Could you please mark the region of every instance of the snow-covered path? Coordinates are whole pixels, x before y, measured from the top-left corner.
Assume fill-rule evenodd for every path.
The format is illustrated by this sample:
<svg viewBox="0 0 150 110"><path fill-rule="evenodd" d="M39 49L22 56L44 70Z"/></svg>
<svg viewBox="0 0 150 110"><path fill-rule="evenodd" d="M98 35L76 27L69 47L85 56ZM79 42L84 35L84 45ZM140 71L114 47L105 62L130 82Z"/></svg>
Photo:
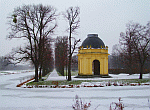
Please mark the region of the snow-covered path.
<svg viewBox="0 0 150 110"><path fill-rule="evenodd" d="M109 110L110 103L113 102L118 102L118 98L121 97L125 106L125 110L150 110L148 103L148 99L150 99L150 86L134 86L136 87L127 86L121 87L117 86L117 87L113 86L101 88L17 88L16 85L20 83L20 79L24 78L28 76L34 75L34 72L29 72L25 73L21 73L6 75L0 75L0 110L72 110L72 106L74 103L73 98L74 100L75 95L77 95L82 98L83 102L87 102L87 103L91 101L91 107L87 110L94 110L100 103L100 106L95 110ZM121 76L117 76L120 77L121 79Z"/></svg>
<svg viewBox="0 0 150 110"><path fill-rule="evenodd" d="M51 73L46 80L46 81L50 81L51 79L51 81L60 80L66 80L66 76L59 76L55 68L52 73L51 71ZM74 76L73 75L73 77L74 77Z"/></svg>
<svg viewBox="0 0 150 110"><path fill-rule="evenodd" d="M54 69L53 72L52 71L48 78L53 77L59 77L59 75L57 73L56 69Z"/></svg>

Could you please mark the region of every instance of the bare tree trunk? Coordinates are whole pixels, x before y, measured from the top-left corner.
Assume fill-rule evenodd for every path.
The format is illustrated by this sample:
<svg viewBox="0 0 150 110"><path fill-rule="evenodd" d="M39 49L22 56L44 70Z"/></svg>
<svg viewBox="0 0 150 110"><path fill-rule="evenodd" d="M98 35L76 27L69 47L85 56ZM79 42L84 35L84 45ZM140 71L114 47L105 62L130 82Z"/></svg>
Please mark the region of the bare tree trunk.
<svg viewBox="0 0 150 110"><path fill-rule="evenodd" d="M71 81L71 56L72 58L71 51L71 27L70 25L70 29L69 42L69 58L68 71L68 81Z"/></svg>
<svg viewBox="0 0 150 110"><path fill-rule="evenodd" d="M42 68L42 76L45 76L46 74L46 70L44 66Z"/></svg>
<svg viewBox="0 0 150 110"><path fill-rule="evenodd" d="M61 71L62 71L62 75L64 76L64 66L63 64Z"/></svg>
<svg viewBox="0 0 150 110"><path fill-rule="evenodd" d="M66 80L67 78L67 73L68 67L67 69L68 65L67 60L66 58Z"/></svg>
<svg viewBox="0 0 150 110"><path fill-rule="evenodd" d="M145 66L141 65L140 68L140 75L139 79L142 79L143 77L143 67Z"/></svg>
<svg viewBox="0 0 150 110"><path fill-rule="evenodd" d="M142 79L142 73L140 71L140 75L139 79Z"/></svg>
<svg viewBox="0 0 150 110"><path fill-rule="evenodd" d="M68 69L68 81L71 81L71 56L69 56L69 60Z"/></svg>
<svg viewBox="0 0 150 110"><path fill-rule="evenodd" d="M33 82L38 82L38 66L39 65L35 64L35 81Z"/></svg>
<svg viewBox="0 0 150 110"><path fill-rule="evenodd" d="M42 79L42 71L43 67L41 63L39 74L39 79Z"/></svg>

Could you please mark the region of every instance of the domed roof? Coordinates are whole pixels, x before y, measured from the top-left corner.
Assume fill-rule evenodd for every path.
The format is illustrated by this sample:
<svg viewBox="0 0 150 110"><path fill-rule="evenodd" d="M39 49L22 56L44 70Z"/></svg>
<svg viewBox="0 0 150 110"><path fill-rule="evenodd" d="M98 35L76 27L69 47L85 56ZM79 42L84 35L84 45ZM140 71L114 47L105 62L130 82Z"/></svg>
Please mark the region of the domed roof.
<svg viewBox="0 0 150 110"><path fill-rule="evenodd" d="M102 45L102 47L106 45L104 43L98 36L98 34L90 34L86 35L88 36L83 42L81 46L83 46L83 48L86 48L87 46L90 47L91 45L91 48L100 48Z"/></svg>

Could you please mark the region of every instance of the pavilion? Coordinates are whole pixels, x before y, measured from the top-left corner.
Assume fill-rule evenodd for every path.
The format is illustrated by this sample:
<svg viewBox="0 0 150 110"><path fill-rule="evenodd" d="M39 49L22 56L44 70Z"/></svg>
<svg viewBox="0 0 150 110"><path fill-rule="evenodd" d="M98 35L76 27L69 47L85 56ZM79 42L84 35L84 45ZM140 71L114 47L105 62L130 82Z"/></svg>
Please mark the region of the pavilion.
<svg viewBox="0 0 150 110"><path fill-rule="evenodd" d="M93 77L98 76L103 77L107 77L108 75L108 46L105 46L104 42L98 37L98 34L88 34L86 39L83 42L79 49L78 54L78 76L81 77L91 76Z"/></svg>

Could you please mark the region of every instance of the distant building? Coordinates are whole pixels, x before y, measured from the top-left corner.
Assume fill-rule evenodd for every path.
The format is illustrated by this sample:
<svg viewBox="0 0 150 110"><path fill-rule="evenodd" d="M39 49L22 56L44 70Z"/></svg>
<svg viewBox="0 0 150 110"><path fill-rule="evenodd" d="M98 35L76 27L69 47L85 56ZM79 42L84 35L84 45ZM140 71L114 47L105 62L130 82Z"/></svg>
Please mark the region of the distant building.
<svg viewBox="0 0 150 110"><path fill-rule="evenodd" d="M78 52L78 71L79 71L78 75L81 76L93 75L98 76L108 76L108 46L105 46L104 42L98 37L98 34L88 34L88 37L85 39L80 47L79 51Z"/></svg>

